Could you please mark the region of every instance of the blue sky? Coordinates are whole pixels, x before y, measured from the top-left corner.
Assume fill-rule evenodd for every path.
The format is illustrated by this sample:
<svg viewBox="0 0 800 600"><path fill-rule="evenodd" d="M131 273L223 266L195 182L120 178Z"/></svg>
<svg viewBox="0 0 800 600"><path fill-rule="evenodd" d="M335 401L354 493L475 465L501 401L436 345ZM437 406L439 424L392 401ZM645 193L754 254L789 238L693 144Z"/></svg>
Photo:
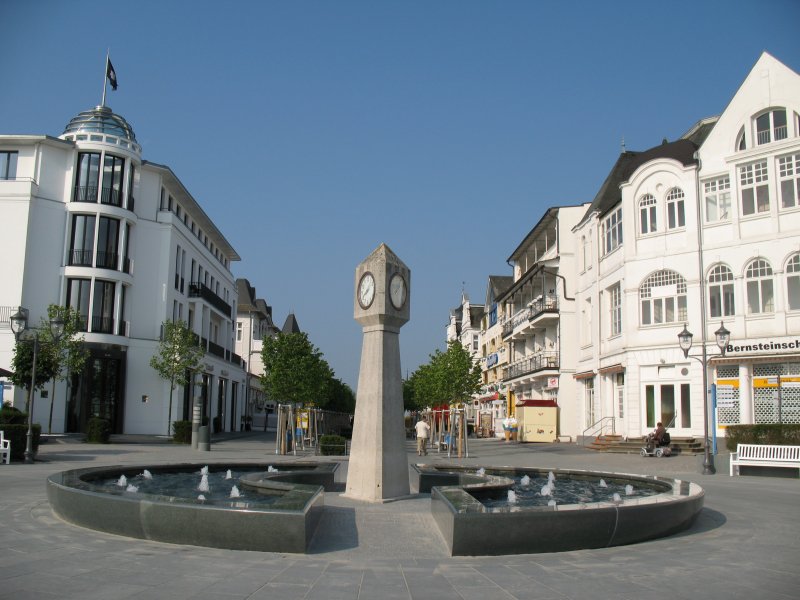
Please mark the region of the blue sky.
<svg viewBox="0 0 800 600"><path fill-rule="evenodd" d="M4 0L0 2L0 133L60 135L72 115L100 104L106 48L110 50L119 82L118 92L108 92L107 105L131 122L146 159L170 166L243 258L233 268L234 276L247 278L272 307L279 326L291 310L339 376L356 389L362 332L352 316L355 265L385 241L412 271L411 320L401 331L402 372L411 373L437 348L443 348L449 310L459 303L462 286L474 301L483 302L488 275L512 273L506 259L549 206L590 202L617 156L623 136L628 150L642 150L682 134L701 118L721 113L763 50L800 71L800 3L795 0L630 2L536 2L463 0L239 2L141 0L133 3L72 1Z"/></svg>

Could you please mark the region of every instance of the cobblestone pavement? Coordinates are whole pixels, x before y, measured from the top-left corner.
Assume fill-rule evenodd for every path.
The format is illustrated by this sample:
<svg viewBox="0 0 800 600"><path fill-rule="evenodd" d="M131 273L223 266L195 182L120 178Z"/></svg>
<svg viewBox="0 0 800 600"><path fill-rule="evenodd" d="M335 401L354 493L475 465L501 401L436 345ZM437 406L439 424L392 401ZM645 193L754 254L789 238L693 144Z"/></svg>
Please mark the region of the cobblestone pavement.
<svg viewBox="0 0 800 600"><path fill-rule="evenodd" d="M42 445L35 464L0 465L0 598L163 599L374 599L379 600L612 599L782 599L797 598L800 584L800 481L796 477L727 476L726 456L719 456L717 475L701 475L701 457L677 456L662 459L595 453L571 444L526 445L493 440L470 440L470 458L455 459L434 452L424 459L431 463L451 462L474 466L519 466L584 469L664 475L698 482L706 491L705 507L691 529L676 536L625 547L559 553L489 557L451 557L430 515L429 495L385 504L358 503L335 492L326 493L324 515L307 555L232 551L135 540L71 526L53 515L46 498L45 478L56 471L91 466L185 462L291 462L308 456L274 456L274 433L233 434L215 439L210 452L200 452L153 438L119 437L110 445L90 445L68 438L54 438ZM347 462L344 458L336 480L345 481ZM418 460L412 442L408 442L409 462Z"/></svg>

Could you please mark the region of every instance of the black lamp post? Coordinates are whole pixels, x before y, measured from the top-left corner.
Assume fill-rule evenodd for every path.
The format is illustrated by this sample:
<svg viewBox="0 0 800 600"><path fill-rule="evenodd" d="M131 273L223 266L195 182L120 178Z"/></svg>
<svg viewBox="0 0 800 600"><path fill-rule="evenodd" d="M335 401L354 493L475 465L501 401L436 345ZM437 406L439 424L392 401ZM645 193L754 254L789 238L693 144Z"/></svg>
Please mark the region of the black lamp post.
<svg viewBox="0 0 800 600"><path fill-rule="evenodd" d="M26 441L26 448L24 454L24 462L30 464L34 462L33 439L32 427L36 379L36 371L39 348L39 340L40 328L28 327L28 309L19 307L17 312L10 317L10 326L17 342L31 340L23 339L24 332L29 331L32 338L33 348L32 368L28 407L28 423ZM50 320L50 332L53 343L57 343L64 331L64 321L59 317Z"/></svg>
<svg viewBox="0 0 800 600"><path fill-rule="evenodd" d="M680 347L684 354L685 358L691 358L701 363L702 367L702 376L704 396L704 400L703 404L704 410L704 453L703 474L714 474L716 470L714 465L713 456L710 451L709 434L708 382L707 364L708 360L705 343L702 346L702 357L689 356L689 352L692 346L692 341L693 335L687 328L686 323L683 329L678 335ZM724 326L724 322L721 322L720 328L715 333L716 343L720 350L723 357L730 340L730 333Z"/></svg>

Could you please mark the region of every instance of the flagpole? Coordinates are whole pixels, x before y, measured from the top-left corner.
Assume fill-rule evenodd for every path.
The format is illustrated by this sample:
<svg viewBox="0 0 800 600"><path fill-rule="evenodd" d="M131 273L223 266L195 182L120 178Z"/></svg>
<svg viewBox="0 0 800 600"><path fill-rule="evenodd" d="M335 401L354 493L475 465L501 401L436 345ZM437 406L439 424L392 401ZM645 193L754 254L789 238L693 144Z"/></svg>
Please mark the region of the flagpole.
<svg viewBox="0 0 800 600"><path fill-rule="evenodd" d="M104 80L102 97L101 106L105 106L106 94L108 77L108 73L109 55L111 49L107 50L107 54L104 72L103 81Z"/></svg>

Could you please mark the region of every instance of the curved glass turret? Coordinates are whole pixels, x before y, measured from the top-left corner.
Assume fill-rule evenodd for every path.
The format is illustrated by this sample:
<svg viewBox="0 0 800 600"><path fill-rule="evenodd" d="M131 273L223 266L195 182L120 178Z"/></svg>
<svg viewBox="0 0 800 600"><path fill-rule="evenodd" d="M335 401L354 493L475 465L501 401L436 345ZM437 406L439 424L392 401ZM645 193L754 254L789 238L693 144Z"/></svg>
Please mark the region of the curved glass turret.
<svg viewBox="0 0 800 600"><path fill-rule="evenodd" d="M136 142L135 135L131 126L122 116L115 114L108 106L96 106L94 109L80 113L71 120L66 127L62 135L73 134L79 132L109 134L124 138L132 142Z"/></svg>

